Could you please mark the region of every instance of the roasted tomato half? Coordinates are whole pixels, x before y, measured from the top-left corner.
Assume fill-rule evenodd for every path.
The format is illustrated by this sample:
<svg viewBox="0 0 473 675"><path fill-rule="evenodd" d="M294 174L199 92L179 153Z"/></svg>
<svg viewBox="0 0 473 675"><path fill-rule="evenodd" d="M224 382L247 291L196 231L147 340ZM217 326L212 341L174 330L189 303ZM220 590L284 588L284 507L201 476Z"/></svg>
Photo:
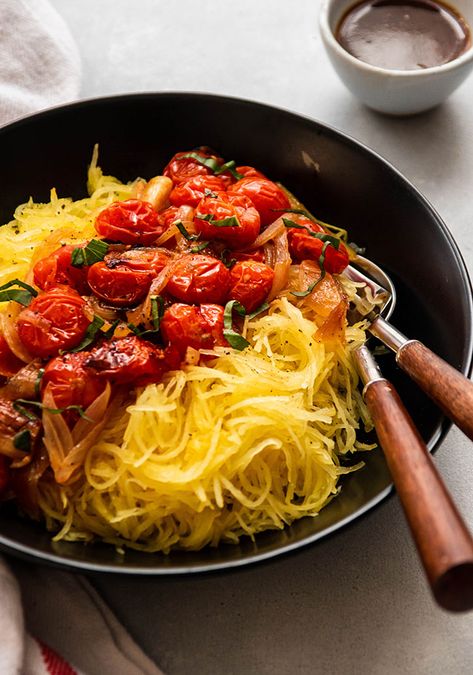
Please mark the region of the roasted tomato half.
<svg viewBox="0 0 473 675"><path fill-rule="evenodd" d="M25 365L23 361L18 358L12 351L3 335L0 333L0 375L6 377L10 377L16 373Z"/></svg>
<svg viewBox="0 0 473 675"><path fill-rule="evenodd" d="M59 286L41 294L32 301L30 305L21 311L17 319L17 328L20 339L27 349L32 355L44 358L57 355L61 350L68 350L78 345L84 337L90 322L84 313L86 303L77 292L68 287Z"/></svg>
<svg viewBox="0 0 473 675"><path fill-rule="evenodd" d="M263 263L252 261L244 261L235 263L230 272L231 284L229 293L229 297L236 300L242 304L247 312L251 312L261 305L266 299L271 289L274 277L274 273L272 269Z"/></svg>
<svg viewBox="0 0 473 675"><path fill-rule="evenodd" d="M84 244L77 245L79 246L66 245L58 249L45 258L39 260L33 268L34 282L37 286L43 290L49 290L58 285L67 285L73 288L83 296L90 292L87 283L87 267L74 267L72 264L72 253L75 248L82 248Z"/></svg>
<svg viewBox="0 0 473 675"><path fill-rule="evenodd" d="M289 201L285 193L273 182L266 178L252 176L248 176L236 182L229 190L232 194L243 195L249 198L258 212L260 216L262 226L266 226L277 219L281 215L280 211L290 207Z"/></svg>
<svg viewBox="0 0 473 675"><path fill-rule="evenodd" d="M223 304L226 299L230 282L230 273L223 263L214 257L197 254L190 254L177 261L165 290L178 299L189 304L212 303Z"/></svg>
<svg viewBox="0 0 473 675"><path fill-rule="evenodd" d="M223 334L223 326L224 312L223 307L213 304L205 304L197 306L175 303L165 311L161 324L161 332L164 339L176 348L183 358L188 347L196 349L210 349L217 345L228 346Z"/></svg>
<svg viewBox="0 0 473 675"><path fill-rule="evenodd" d="M84 362L90 354L83 352L77 353L66 353L51 360L45 368L41 383L42 392L48 386L58 408L76 405L86 408L103 392L106 382L97 376L93 370L84 367Z"/></svg>
<svg viewBox="0 0 473 675"><path fill-rule="evenodd" d="M106 341L91 350L84 362L85 367L91 369L96 372L98 376L105 378L114 384L130 384L134 386L143 386L147 384L159 382L165 372L179 367L180 360L176 350L171 348L164 350L136 336L130 336Z"/></svg>
<svg viewBox="0 0 473 675"><path fill-rule="evenodd" d="M200 175L183 182L179 183L172 191L169 198L172 205L176 206L187 205L191 206L195 208L203 198L211 194L226 190L226 181L219 176L209 175Z"/></svg>
<svg viewBox="0 0 473 675"><path fill-rule="evenodd" d="M195 212L194 222L196 231L200 234L203 240L210 240L215 239L225 242L229 248L243 248L251 244L259 234L260 228L260 218L250 199L245 196L221 192L215 197L208 197L201 200Z"/></svg>
<svg viewBox="0 0 473 675"><path fill-rule="evenodd" d="M245 178L246 177L252 177L265 178L264 174L255 168L250 166L240 166L236 167L236 172Z"/></svg>
<svg viewBox="0 0 473 675"><path fill-rule="evenodd" d="M325 242L321 239L312 236L310 232L321 234L327 234L323 227L317 223L302 215L287 213L284 217L307 229L291 228L287 229L290 254L293 259L300 261L305 260L313 260L319 263L321 257ZM326 246L325 251L323 264L326 271L332 274L339 274L346 268L349 263L349 256L345 245L340 240L338 249L330 244Z"/></svg>
<svg viewBox="0 0 473 675"><path fill-rule="evenodd" d="M89 268L88 275L88 284L95 295L110 305L118 307L128 307L137 303L145 297L149 289L152 280L165 266L170 258L164 251L149 249L136 249L117 254L108 254L103 261L96 263Z"/></svg>
<svg viewBox="0 0 473 675"><path fill-rule="evenodd" d="M98 234L111 241L132 244L150 245L159 237L164 230L158 219L158 215L149 202L136 200L119 201L115 202L100 212L95 221L95 228Z"/></svg>
<svg viewBox="0 0 473 675"><path fill-rule="evenodd" d="M197 155L203 159L214 159L218 165L223 164L223 159L212 153L211 149L202 146L193 150L183 152L179 152L174 155L163 171L163 175L170 177L174 183L180 183L186 181L199 175L209 175L213 174L213 170L200 162L194 157L187 155Z"/></svg>

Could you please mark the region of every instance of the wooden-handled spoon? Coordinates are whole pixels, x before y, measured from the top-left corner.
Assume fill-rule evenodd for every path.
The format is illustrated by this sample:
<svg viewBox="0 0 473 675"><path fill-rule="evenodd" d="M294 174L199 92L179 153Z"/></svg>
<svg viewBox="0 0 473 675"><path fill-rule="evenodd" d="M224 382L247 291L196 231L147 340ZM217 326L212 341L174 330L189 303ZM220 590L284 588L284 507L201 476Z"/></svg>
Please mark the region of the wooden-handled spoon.
<svg viewBox="0 0 473 675"><path fill-rule="evenodd" d="M432 457L392 384L383 378L369 349L364 345L355 351L355 359L364 386L363 395L372 417L375 428L423 565L433 594L438 604L445 609L457 612L473 609L473 539L434 465Z"/></svg>

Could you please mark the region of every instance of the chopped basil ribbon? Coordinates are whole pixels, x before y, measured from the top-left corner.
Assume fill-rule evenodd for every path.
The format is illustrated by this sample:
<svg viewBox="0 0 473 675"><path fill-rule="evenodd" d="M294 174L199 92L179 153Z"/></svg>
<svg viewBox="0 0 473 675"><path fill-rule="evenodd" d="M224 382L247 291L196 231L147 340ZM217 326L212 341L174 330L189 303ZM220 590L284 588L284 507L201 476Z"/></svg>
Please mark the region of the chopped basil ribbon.
<svg viewBox="0 0 473 675"><path fill-rule="evenodd" d="M295 221L283 218L283 223L286 228L291 228L302 229L306 231L308 235L312 237L320 240L333 246L337 250L339 249L340 241L337 237L320 232L314 232L307 227L293 222Z"/></svg>
<svg viewBox="0 0 473 675"><path fill-rule="evenodd" d="M88 326L86 333L83 339L78 346L68 351L75 353L83 350L87 347L94 343L105 322L101 317L95 315L92 322Z"/></svg>
<svg viewBox="0 0 473 675"><path fill-rule="evenodd" d="M141 326L136 326L131 323L127 324L128 328L133 331L133 333L139 337L150 337L157 336L159 333L161 320L164 314L164 301L163 297L158 295L159 296L151 296L150 300L151 304L151 313L153 329L146 329Z"/></svg>
<svg viewBox="0 0 473 675"><path fill-rule="evenodd" d="M231 254L231 250L227 249L223 249L220 255L220 258L222 262L227 268L231 268L235 264L236 264L237 260L233 258L228 258L228 254Z"/></svg>
<svg viewBox="0 0 473 675"><path fill-rule="evenodd" d="M184 237L186 240L191 241L196 241L199 237L199 235L193 234L195 235L191 235L187 230L182 222L183 221L178 220L173 223Z"/></svg>
<svg viewBox="0 0 473 675"><path fill-rule="evenodd" d="M181 158L189 158L197 161L211 170L216 176L228 171L238 180L244 177L244 176L235 170L235 162L232 160L221 165L217 161L216 159L202 155L196 152L188 152L181 156Z"/></svg>
<svg viewBox="0 0 473 675"><path fill-rule="evenodd" d="M31 435L30 431L26 429L17 433L13 438L13 446L17 449L28 453L31 449Z"/></svg>
<svg viewBox="0 0 473 675"><path fill-rule="evenodd" d="M238 218L236 216L232 216L218 220L211 214L198 215L194 216L201 220L208 221L213 225L217 227L239 227L240 225Z"/></svg>
<svg viewBox="0 0 473 675"><path fill-rule="evenodd" d="M18 412L31 420L35 420L38 418L25 408L24 405L39 407L41 409L53 414L61 414L66 411L71 410L77 411L82 418L90 422L95 422L91 418L86 415L82 406L76 405L69 405L62 408L51 408L43 405L43 403L19 398L13 402L13 408Z"/></svg>
<svg viewBox="0 0 473 675"><path fill-rule="evenodd" d="M225 305L224 314L224 328L223 335L232 348L241 351L249 346L249 342L240 334L233 330L233 309L241 316L245 316L245 308L236 300L231 300Z"/></svg>
<svg viewBox="0 0 473 675"><path fill-rule="evenodd" d="M38 291L23 281L17 279L13 279L0 287L0 302L10 301L14 301L26 307L31 303L32 299L38 295ZM20 286L20 289L14 288L14 286Z"/></svg>
<svg viewBox="0 0 473 675"><path fill-rule="evenodd" d="M330 243L329 241L325 241L320 255L318 261L321 270L321 274L319 278L314 282L304 291L295 291L290 293L293 295L299 297L305 297L309 295L320 282L325 278L326 272L324 264L325 262L326 250Z"/></svg>
<svg viewBox="0 0 473 675"><path fill-rule="evenodd" d="M40 395L41 384L42 378L44 374L45 369L41 367L38 371L38 373L35 381L34 388L35 395L39 397Z"/></svg>
<svg viewBox="0 0 473 675"><path fill-rule="evenodd" d="M103 260L109 249L109 245L102 240L93 239L83 248L74 248L71 255L71 264L75 267L89 266L95 263Z"/></svg>
<svg viewBox="0 0 473 675"><path fill-rule="evenodd" d="M248 319L251 319L257 316L261 313L265 311L269 308L269 302L265 302L262 304L251 313L246 315Z"/></svg>
<svg viewBox="0 0 473 675"><path fill-rule="evenodd" d="M203 250L209 246L209 242L207 241L202 241L202 242L195 246L190 249L191 252L193 253L197 253Z"/></svg>

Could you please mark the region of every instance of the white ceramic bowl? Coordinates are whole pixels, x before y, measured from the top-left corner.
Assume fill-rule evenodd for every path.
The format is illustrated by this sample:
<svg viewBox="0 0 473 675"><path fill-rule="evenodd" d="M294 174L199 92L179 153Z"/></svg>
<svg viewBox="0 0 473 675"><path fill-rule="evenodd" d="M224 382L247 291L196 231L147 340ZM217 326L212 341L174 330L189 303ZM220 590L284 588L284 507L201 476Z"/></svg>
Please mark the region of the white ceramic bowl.
<svg viewBox="0 0 473 675"><path fill-rule="evenodd" d="M340 20L346 11L357 3L356 0L323 0L319 16L322 39L330 59L338 75L350 91L366 105L377 111L394 115L406 115L415 114L433 108L445 100L465 79L473 68L473 45L459 57L446 64L421 70L404 71L381 68L366 63L349 54L337 41L334 34ZM452 0L449 4L460 12L473 30L473 0Z"/></svg>

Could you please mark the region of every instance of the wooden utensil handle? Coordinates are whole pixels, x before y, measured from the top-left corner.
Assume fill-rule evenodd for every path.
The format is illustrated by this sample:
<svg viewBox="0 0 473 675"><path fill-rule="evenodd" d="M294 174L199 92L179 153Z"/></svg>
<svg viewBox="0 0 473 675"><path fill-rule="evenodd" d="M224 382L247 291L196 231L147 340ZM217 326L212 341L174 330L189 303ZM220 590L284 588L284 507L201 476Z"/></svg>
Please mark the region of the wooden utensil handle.
<svg viewBox="0 0 473 675"><path fill-rule="evenodd" d="M408 341L398 352L396 358L399 365L467 436L473 440L473 383L434 353L419 341Z"/></svg>
<svg viewBox="0 0 473 675"><path fill-rule="evenodd" d="M451 611L465 611L473 608L473 540L433 463L432 458L393 386L385 380L375 380L365 387L365 399L372 416L379 440L417 547L434 596L440 606Z"/></svg>

